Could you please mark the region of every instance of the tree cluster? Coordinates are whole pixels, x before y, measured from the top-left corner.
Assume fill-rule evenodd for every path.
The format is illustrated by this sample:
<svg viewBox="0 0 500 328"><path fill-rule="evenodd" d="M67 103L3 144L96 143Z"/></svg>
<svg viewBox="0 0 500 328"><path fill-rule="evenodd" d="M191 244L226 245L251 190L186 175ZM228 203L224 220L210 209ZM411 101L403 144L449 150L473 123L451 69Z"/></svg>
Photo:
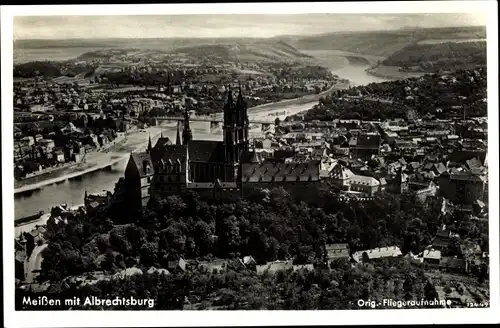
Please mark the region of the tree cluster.
<svg viewBox="0 0 500 328"><path fill-rule="evenodd" d="M397 245L405 252L418 253L429 244L444 222L464 237L476 240L487 239L487 227L478 222L468 220L457 213L445 216L440 214L440 204L437 200L420 205L410 193L400 199L385 194L370 202L346 202L338 199L337 195L329 193L321 194L315 204L308 204L294 200L284 189L278 188L260 192L248 198L222 204L207 202L198 198L195 193L184 197L172 196L165 199L152 199L148 207L134 213L127 209L117 198L111 205L101 207L95 214L80 214L71 219L70 223L49 225L48 230L49 245L42 267L42 278L55 281L65 276L100 269L94 266L98 257L108 256L110 260L106 269L111 270L136 264L147 270L151 266L164 267L166 256L179 256L190 259L205 258L233 258L251 255L260 263L279 259L283 260L293 258L296 264L324 262L324 245L330 243L347 242L353 251L381 247Z"/></svg>
<svg viewBox="0 0 500 328"><path fill-rule="evenodd" d="M155 300L154 310L202 310L206 309L219 310L300 310L372 309L368 307L359 307L358 300L374 300L382 304L379 308L390 308L387 304L383 304L383 299L406 300L433 300L438 297L435 288L420 269L409 269L405 262L388 260L383 260L375 265L369 264L353 268L346 262L337 262L331 270L319 269L312 271L303 270L293 271L279 271L274 274L268 273L261 275L248 271L236 272L232 270L217 274L197 272L188 272L177 275L142 274L115 281L103 281L97 284L81 287L71 286L67 289L53 290L51 297L72 299L76 296L82 300L92 296L109 299L135 297L136 299L147 298ZM30 293L17 291L16 296L16 308L22 309L21 303L22 297ZM75 306L73 310L100 310L102 306ZM117 310L146 309L122 306L115 306L107 309ZM419 308L431 308L431 305L423 305Z"/></svg>
<svg viewBox="0 0 500 328"><path fill-rule="evenodd" d="M34 61L26 63L19 64L14 66L13 73L15 78L31 78L39 76L46 78L53 78L63 76L73 77L77 75L83 73L87 73L91 69L89 65L83 64L75 64L70 61L55 62L57 61Z"/></svg>
<svg viewBox="0 0 500 328"><path fill-rule="evenodd" d="M383 64L389 66L397 66L405 68L416 67L418 71L431 72L436 72L440 70L453 70L462 68L471 65L486 65L486 41L482 42L451 42L432 44L412 44L398 51L383 61Z"/></svg>
<svg viewBox="0 0 500 328"><path fill-rule="evenodd" d="M406 117L408 110L413 109L420 115L432 114L439 118L444 119L463 114L464 109L469 117L487 116L486 92L487 88L486 67L470 70L461 70L449 75L445 80L437 75L426 75L420 78L416 78L378 83L372 83L365 86L357 86L320 99L319 103L305 114L305 120L330 120L338 118L345 119L378 120L383 120Z"/></svg>

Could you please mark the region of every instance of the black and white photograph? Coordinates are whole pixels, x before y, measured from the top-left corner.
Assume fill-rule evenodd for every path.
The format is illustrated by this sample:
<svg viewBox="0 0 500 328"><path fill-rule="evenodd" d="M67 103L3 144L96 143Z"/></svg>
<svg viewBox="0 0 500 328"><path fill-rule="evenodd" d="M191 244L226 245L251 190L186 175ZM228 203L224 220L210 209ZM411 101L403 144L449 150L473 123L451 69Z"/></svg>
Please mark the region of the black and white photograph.
<svg viewBox="0 0 500 328"><path fill-rule="evenodd" d="M378 323L436 323L495 322L499 310L498 277L498 43L497 4L491 1L417 1L386 3L216 3L171 5L2 6L2 136L4 259L4 300L10 325L45 327L91 325L250 325ZM156 314L143 320L139 311L155 311L163 319L155 324ZM108 321L90 321L94 314Z"/></svg>

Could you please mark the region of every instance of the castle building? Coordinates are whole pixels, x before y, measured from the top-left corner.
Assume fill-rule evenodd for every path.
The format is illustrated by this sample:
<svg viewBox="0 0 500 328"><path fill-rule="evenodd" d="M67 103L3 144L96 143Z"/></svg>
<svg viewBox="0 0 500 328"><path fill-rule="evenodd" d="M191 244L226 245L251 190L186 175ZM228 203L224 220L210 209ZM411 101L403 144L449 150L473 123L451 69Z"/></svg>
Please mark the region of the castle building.
<svg viewBox="0 0 500 328"><path fill-rule="evenodd" d="M364 196L374 196L380 189L380 182L376 179L372 177L359 175L354 174L351 170L342 164L338 162L329 173L329 179L333 186L335 186L338 190L349 193L357 193Z"/></svg>

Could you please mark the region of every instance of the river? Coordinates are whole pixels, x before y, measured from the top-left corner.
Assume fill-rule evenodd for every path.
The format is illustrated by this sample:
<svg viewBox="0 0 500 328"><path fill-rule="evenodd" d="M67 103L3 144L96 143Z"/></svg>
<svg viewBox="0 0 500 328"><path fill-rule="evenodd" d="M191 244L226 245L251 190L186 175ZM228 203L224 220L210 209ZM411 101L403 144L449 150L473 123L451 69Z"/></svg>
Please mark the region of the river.
<svg viewBox="0 0 500 328"><path fill-rule="evenodd" d="M78 178L47 186L29 193L15 195L15 219L31 215L40 211L48 212L54 206L65 203L70 206L84 203L83 202L85 191L92 193L100 192L104 190L108 190L113 191L115 184L124 173L126 161L115 164L110 170L103 170L94 172ZM381 82L386 80L369 75L365 71L369 66L347 65L346 66L333 70L332 73L349 80L354 85L363 85L375 82ZM274 107L271 109L261 109L257 108L253 111L249 110L249 115L258 115L267 116L267 113L286 110L288 115L309 109L318 102L314 101L298 105L285 105L281 108ZM222 132L210 134L209 127L209 123L205 122L192 122L193 135L193 139L222 140ZM174 126L164 127L163 134L173 140L175 140L176 131ZM259 129L253 129L250 134L259 133Z"/></svg>

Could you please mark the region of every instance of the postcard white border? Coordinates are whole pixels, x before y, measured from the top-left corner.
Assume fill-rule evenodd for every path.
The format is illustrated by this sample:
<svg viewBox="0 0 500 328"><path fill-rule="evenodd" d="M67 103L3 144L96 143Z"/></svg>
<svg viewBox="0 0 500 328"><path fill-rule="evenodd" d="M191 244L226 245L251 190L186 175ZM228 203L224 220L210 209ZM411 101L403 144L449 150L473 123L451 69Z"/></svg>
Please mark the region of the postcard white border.
<svg viewBox="0 0 500 328"><path fill-rule="evenodd" d="M402 2L386 2L294 3L290 5L283 3L195 4L161 5L112 5L58 6L1 6L2 113L2 170L4 267L4 311L6 327L38 327L119 326L129 327L148 326L224 326L323 325L380 324L410 323L421 324L458 323L498 323L499 297L499 280L498 165L498 22L496 1L436 1ZM13 245L14 231L10 218L14 217L13 185L13 124L12 100L13 84L12 80L13 54L13 16L71 15L144 15L217 14L293 14L316 13L468 13L488 12L487 34L488 80L489 150L488 148L490 195L490 257L491 307L487 309L402 310L316 311L260 311L255 313L246 311L183 311L153 312L120 311L14 312L14 249Z"/></svg>

